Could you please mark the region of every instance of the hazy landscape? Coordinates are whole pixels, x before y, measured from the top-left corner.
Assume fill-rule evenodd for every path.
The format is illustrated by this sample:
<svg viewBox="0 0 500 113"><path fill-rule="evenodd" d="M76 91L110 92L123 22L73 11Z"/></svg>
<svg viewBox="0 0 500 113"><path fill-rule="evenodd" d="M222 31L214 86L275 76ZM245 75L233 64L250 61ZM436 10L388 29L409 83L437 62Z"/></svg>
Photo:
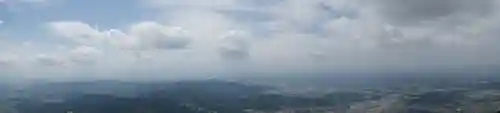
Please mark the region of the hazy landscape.
<svg viewBox="0 0 500 113"><path fill-rule="evenodd" d="M0 113L500 113L500 0L0 0Z"/></svg>
<svg viewBox="0 0 500 113"><path fill-rule="evenodd" d="M170 81L143 82L117 81L110 80L79 82L60 82L32 81L28 83L8 83L0 85L0 92L2 96L0 106L1 113L138 113L272 113L493 113L498 112L500 104L500 80L496 77L457 77L453 76L443 77L399 77L390 76L373 78L363 77L358 78L342 77L299 77L247 78L217 79Z"/></svg>

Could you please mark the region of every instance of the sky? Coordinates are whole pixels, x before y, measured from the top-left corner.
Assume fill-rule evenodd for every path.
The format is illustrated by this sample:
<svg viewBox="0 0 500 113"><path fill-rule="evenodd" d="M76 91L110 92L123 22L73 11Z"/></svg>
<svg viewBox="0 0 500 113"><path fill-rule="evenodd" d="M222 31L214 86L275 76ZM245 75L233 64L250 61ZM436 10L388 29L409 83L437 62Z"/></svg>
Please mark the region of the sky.
<svg viewBox="0 0 500 113"><path fill-rule="evenodd" d="M462 72L479 73L500 67L500 9L500 2L496 0L181 0L0 0L0 75L7 76L29 78L152 78L200 77L223 75L230 76L260 74L270 75L277 74L373 72Z"/></svg>

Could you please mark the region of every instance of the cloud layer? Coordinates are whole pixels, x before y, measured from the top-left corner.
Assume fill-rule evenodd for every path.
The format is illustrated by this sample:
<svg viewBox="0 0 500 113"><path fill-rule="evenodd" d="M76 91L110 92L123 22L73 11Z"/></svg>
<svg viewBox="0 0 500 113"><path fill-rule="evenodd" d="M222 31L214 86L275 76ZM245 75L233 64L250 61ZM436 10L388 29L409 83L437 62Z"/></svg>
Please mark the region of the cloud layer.
<svg viewBox="0 0 500 113"><path fill-rule="evenodd" d="M125 24L118 28L100 28L96 25L78 20L63 20L44 22L42 29L48 36L30 48L25 44L15 44L1 45L0 58L0 69L8 69L27 70L33 73L47 72L40 68L57 67L49 70L53 74L66 75L68 70L72 73L94 72L96 76L117 77L110 74L144 74L169 76L188 75L246 73L326 73L349 72L403 72L408 71L417 72L436 71L452 72L468 69L498 67L500 63L500 40L498 36L500 14L497 8L500 4L495 0L331 0L216 0L203 2L190 0L183 1L163 0L140 0L146 8L156 12L153 20L146 20ZM11 73L24 74L15 70ZM14 39L13 43L23 43ZM9 43L10 41L0 40Z"/></svg>

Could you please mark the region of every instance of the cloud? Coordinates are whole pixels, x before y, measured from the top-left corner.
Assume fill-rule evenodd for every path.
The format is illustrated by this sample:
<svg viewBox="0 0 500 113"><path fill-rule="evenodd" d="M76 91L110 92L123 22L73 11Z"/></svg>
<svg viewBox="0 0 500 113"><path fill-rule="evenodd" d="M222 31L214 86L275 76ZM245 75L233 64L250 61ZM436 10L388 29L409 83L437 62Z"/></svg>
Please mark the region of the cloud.
<svg viewBox="0 0 500 113"><path fill-rule="evenodd" d="M343 42L347 44L338 44L347 47L374 48L385 48L389 49L394 48L398 49L413 46L432 46L431 41L428 37L418 36L410 37L405 35L400 28L393 26L389 24L379 23L372 23L359 19L352 19L344 17L339 18L331 20L324 25L323 28L326 31L329 38L334 38L334 40Z"/></svg>
<svg viewBox="0 0 500 113"><path fill-rule="evenodd" d="M312 0L308 1L298 0L286 0L279 4L276 8L275 15L281 20L287 20L293 23L308 25L311 25L319 19L317 18L321 18L325 12L320 6L321 5L319 0Z"/></svg>
<svg viewBox="0 0 500 113"><path fill-rule="evenodd" d="M219 47L219 52L222 58L228 60L241 60L250 57L249 50L250 46L248 40L249 40L247 35L246 37L245 35L246 34L241 31L231 31L226 35L221 37Z"/></svg>
<svg viewBox="0 0 500 113"><path fill-rule="evenodd" d="M93 28L89 25L85 23L77 21L61 21L57 22L52 22L48 24L49 29L56 35L64 38L68 38L70 40L79 44L98 44L104 42L106 38L104 33L101 32Z"/></svg>
<svg viewBox="0 0 500 113"><path fill-rule="evenodd" d="M142 22L137 24L136 24L131 27L131 35L132 35L139 38L143 43L143 45L148 46L152 46L153 48L164 49L182 49L187 47L190 42L191 41L187 31L180 27L165 26L157 23L155 22Z"/></svg>
<svg viewBox="0 0 500 113"><path fill-rule="evenodd" d="M140 48L147 49L182 49L187 47L190 42L190 38L188 32L182 28L174 26L165 26L161 24L154 22L142 22L131 25L129 33L123 32L123 30L113 29L106 30L100 31L83 22L71 21L63 21L59 22L53 22L49 24L49 27L54 34L61 37L66 38L75 43L85 45L111 46L115 46L119 48L126 49L136 49Z"/></svg>
<svg viewBox="0 0 500 113"><path fill-rule="evenodd" d="M467 0L421 0L417 1L409 0L375 0L371 1L363 1L363 7L370 7L374 11L375 15L377 15L391 24L398 25L411 25L426 24L432 23L439 22L439 24L450 25L455 25L460 24L469 23L473 21L477 18L487 17L495 13L496 7L498 5L496 0L473 0L475 1Z"/></svg>
<svg viewBox="0 0 500 113"><path fill-rule="evenodd" d="M40 54L35 57L34 61L36 64L46 67L44 66L53 67L63 67L68 65L68 64L67 60L62 57L61 57L54 55L53 55Z"/></svg>
<svg viewBox="0 0 500 113"><path fill-rule="evenodd" d="M244 22L239 20L215 7L224 6L226 10L236 10L229 7L246 5L239 2L203 3L177 3L166 1L157 5L180 6L189 6L187 7L178 7L174 10L164 9L159 22L147 21L131 24L128 30L113 29L95 33L90 32L85 34L94 34L98 37L102 34L107 34L106 39L114 46L137 49L133 54L122 54L139 57L146 56L149 62L166 62L160 66L183 70L181 66L177 67L170 65L179 54L171 51L152 51L152 49L167 50L180 49L188 51L184 59L177 61L191 65L197 65L199 69L207 64L214 66L226 65L225 61L249 61L238 65L248 72L285 72L293 70L295 72L309 72L343 70L379 70L392 69L396 70L411 69L418 69L423 66L432 67L452 67L456 65L482 65L486 62L470 59L474 57L490 57L490 55L482 54L475 56L467 56L471 51L462 51L453 48L484 48L466 42L487 43L476 39L470 39L457 29L444 30L441 28L452 28L453 23L465 14L469 14L469 9L459 9L440 14L419 14L419 8L404 7L405 3L391 3L386 0L380 0L376 2L358 0L354 1L339 0L333 1L314 0L310 1L284 0L272 5L267 5L271 10L263 13L271 20ZM262 23L274 23L274 30L270 30L261 26L247 26ZM252 36L245 36L230 30L242 29ZM476 25L476 32L492 28L482 25ZM419 15L407 15L391 11L399 11L414 12ZM389 4L400 4L403 6L391 7L400 9L385 9ZM268 30L266 34L260 34L256 31L261 29ZM466 27L475 23L459 23ZM449 59L445 57L454 57L458 55L464 57ZM436 2L456 4L451 2L441 1ZM461 34L456 36L450 34ZM460 64L453 63L460 61Z"/></svg>
<svg viewBox="0 0 500 113"><path fill-rule="evenodd" d="M5 69L14 68L14 67L19 65L19 60L20 60L18 56L13 54L7 54L3 55L0 55L0 70L3 69Z"/></svg>
<svg viewBox="0 0 500 113"><path fill-rule="evenodd" d="M121 30L117 29L111 29L104 32L108 35L109 41L110 46L116 47L122 50L136 50L143 49L139 46L141 46L140 42L141 38L140 40L139 38L126 33Z"/></svg>
<svg viewBox="0 0 500 113"><path fill-rule="evenodd" d="M311 52L310 50L310 54L313 59L313 60L318 61L324 60L328 57L327 53L324 53L326 52L315 50L317 51L312 50Z"/></svg>
<svg viewBox="0 0 500 113"><path fill-rule="evenodd" d="M354 45L359 45L356 43L364 43L360 41L368 41L365 39L369 39L369 37L362 36L365 34L364 29L364 27L360 27L359 24L362 24L361 21L357 20L350 19L345 17L340 17L340 18L327 21L322 27L328 38L333 38L340 41L347 42L346 44L342 44L347 46ZM339 45L341 44L343 43L339 43Z"/></svg>
<svg viewBox="0 0 500 113"><path fill-rule="evenodd" d="M242 73L262 72L277 73L335 72L342 71L356 72L387 71L403 71L407 70L426 71L432 68L439 70L467 67L479 67L483 65L500 65L500 51L494 48L500 47L498 36L500 14L496 9L500 4L493 0L422 0L418 1L406 0L219 0L205 1L187 0L183 1L165 0L145 0L146 6L155 10L151 12L144 12L148 17L128 22L104 22L82 18L80 22L78 17L54 17L45 26L52 35L38 35L36 31L32 34L41 37L33 40L29 47L21 47L24 38L19 38L20 42L7 45L1 44L0 52L18 54L20 61L3 58L1 65L6 65L16 61L35 70L39 67L68 67L76 73L80 71L94 71L102 74L119 73L149 73L144 75L175 75L167 73L195 73L191 70L197 70L196 73L226 73L235 70ZM90 21L111 29L99 29L83 21ZM77 21L52 21L60 18L64 19L71 18ZM29 37L6 33L8 36ZM21 59L31 59L34 61L25 61Z"/></svg>
<svg viewBox="0 0 500 113"><path fill-rule="evenodd" d="M242 27L231 18L229 16L214 10L191 9L188 8L183 10L173 12L172 14L162 15L164 18L166 23L184 28L188 31L193 35L197 37L202 37L214 39L227 32L227 31Z"/></svg>
<svg viewBox="0 0 500 113"><path fill-rule="evenodd" d="M96 63L97 57L98 59L100 54L101 56L102 52L101 51L93 47L87 46L81 46L74 48L70 53L70 58L73 63L78 64L92 64Z"/></svg>
<svg viewBox="0 0 500 113"><path fill-rule="evenodd" d="M285 0L281 2L278 5L271 8L270 12L273 18L274 18L279 21L276 21L284 28L280 28L280 29L284 29L291 30L297 32L301 32L305 30L311 29L316 25L323 19L327 18L329 12L322 8L322 2L319 0L306 0L308 1L300 0Z"/></svg>

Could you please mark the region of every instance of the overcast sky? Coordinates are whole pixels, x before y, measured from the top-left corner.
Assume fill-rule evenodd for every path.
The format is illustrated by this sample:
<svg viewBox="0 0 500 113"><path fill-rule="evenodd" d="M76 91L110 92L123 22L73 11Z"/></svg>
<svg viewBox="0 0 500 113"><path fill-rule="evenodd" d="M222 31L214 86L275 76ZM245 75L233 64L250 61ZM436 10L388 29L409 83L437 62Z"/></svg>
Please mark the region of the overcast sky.
<svg viewBox="0 0 500 113"><path fill-rule="evenodd" d="M495 67L500 65L500 2L496 0L0 0L0 75L23 77L59 77L66 78L91 77L106 78L163 76L170 77L225 75L248 73L317 73L401 71L425 72L430 71L456 71L482 67Z"/></svg>

